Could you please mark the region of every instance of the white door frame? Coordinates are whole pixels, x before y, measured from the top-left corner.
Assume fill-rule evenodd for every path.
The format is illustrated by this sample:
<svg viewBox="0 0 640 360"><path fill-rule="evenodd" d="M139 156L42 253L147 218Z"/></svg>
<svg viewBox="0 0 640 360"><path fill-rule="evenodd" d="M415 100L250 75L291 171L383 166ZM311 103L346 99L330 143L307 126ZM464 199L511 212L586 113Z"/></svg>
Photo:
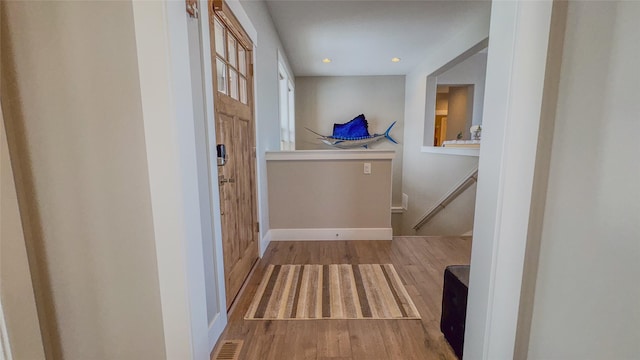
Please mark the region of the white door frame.
<svg viewBox="0 0 640 360"><path fill-rule="evenodd" d="M551 18L552 0L532 2L495 1L492 5L492 11L484 113L483 140L479 165L480 174L477 199L465 347L465 359L513 359L521 300L528 301L522 297L526 242L531 242L530 229L538 225L531 216L536 200L533 196L537 168L541 163L537 152L541 129L540 122ZM207 323L202 251L202 239L197 188L193 123L183 119L193 119L191 84L189 73L186 21L183 1L155 2L133 2L148 163L167 359L196 359L207 358L211 349ZM250 35L258 34L245 26L248 18L237 1L229 1L229 5ZM208 30L203 32L203 49L208 48ZM206 1L201 0L201 17L206 15ZM213 114L213 105L207 105L208 114ZM214 218L219 217L219 209L214 209Z"/></svg>
<svg viewBox="0 0 640 360"><path fill-rule="evenodd" d="M208 173L208 187L209 207L206 211L212 219L212 237L210 247L214 250L211 258L208 253L203 255L213 262L204 268L214 269L213 279L206 274L204 278L208 281L214 280L216 293L216 311L208 325L208 341L210 349L212 350L227 324L228 319L226 308L226 293L224 271L224 263L222 243L220 200L219 195L216 144L215 112L214 107L213 70L210 45L209 9L207 0L199 0L200 13L197 20L199 25L199 54L192 54L200 57L195 62L200 64L202 76L202 82L193 84L193 91L200 91L203 100L205 119L196 119L196 121L205 120L205 143L207 155L201 157L208 160L206 166ZM209 241L206 237L203 241Z"/></svg>
<svg viewBox="0 0 640 360"><path fill-rule="evenodd" d="M167 359L208 359L211 349L209 345L203 251L202 229L198 188L193 102L189 54L187 18L184 1L132 1L135 32L150 189L164 335L165 354Z"/></svg>
<svg viewBox="0 0 640 360"><path fill-rule="evenodd" d="M527 279L535 279L537 266L528 267L525 274L525 260L532 255L535 259L535 244L540 242L538 229L541 225L546 187L539 184L546 184L549 155L540 145L553 132L553 122L540 120L543 113L543 95L550 85L545 76L554 66L548 62L548 56L553 0L535 1L494 1L492 5L483 124L483 138L479 162L479 175L476 204L464 351L465 359L514 359L517 342L524 341L516 336L517 329L530 326L530 320L519 316L524 307L531 307L532 293L527 287ZM528 331L520 331L518 337L528 336ZM517 357L526 359L526 349Z"/></svg>

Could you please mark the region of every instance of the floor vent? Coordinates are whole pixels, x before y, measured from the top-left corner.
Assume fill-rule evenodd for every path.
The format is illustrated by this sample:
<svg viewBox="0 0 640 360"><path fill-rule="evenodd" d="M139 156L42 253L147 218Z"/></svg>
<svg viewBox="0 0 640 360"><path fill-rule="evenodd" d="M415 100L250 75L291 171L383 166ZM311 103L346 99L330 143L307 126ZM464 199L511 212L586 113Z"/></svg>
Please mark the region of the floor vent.
<svg viewBox="0 0 640 360"><path fill-rule="evenodd" d="M243 344L243 340L227 340L222 343L219 347L215 355L212 359L215 360L238 360L241 348Z"/></svg>

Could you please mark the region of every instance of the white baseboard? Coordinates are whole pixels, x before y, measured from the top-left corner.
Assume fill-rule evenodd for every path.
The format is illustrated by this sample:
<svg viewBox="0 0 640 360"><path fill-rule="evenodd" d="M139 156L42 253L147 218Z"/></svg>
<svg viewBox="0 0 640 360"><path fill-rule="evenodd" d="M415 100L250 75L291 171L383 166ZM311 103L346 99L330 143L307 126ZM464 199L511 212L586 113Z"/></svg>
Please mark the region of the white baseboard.
<svg viewBox="0 0 640 360"><path fill-rule="evenodd" d="M281 241L332 240L392 240L392 228L321 228L317 229L271 229L269 232L271 241Z"/></svg>
<svg viewBox="0 0 640 360"><path fill-rule="evenodd" d="M262 258L268 246L272 239L272 230L268 230L264 237L260 240L260 245L259 249L260 257Z"/></svg>
<svg viewBox="0 0 640 360"><path fill-rule="evenodd" d="M222 333L227 325L227 321L226 314L218 313L214 319L209 325L208 333L209 347L210 348L209 352L211 352L215 346ZM224 311L226 312L226 308Z"/></svg>

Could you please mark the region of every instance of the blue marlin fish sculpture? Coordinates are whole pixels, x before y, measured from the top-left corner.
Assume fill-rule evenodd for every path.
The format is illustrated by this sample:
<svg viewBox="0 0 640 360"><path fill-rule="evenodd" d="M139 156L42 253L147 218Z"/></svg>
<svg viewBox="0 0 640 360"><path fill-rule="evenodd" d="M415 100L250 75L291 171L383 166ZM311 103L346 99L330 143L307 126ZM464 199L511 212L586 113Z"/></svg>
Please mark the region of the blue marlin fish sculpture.
<svg viewBox="0 0 640 360"><path fill-rule="evenodd" d="M363 113L352 120L344 124L334 124L333 133L331 136L322 135L308 128L306 129L319 136L321 141L327 145L342 149L361 147L361 146L366 148L370 145L379 141L385 138L396 144L398 143L388 134L396 122L394 121L383 134L378 134L370 135L368 129L368 123Z"/></svg>

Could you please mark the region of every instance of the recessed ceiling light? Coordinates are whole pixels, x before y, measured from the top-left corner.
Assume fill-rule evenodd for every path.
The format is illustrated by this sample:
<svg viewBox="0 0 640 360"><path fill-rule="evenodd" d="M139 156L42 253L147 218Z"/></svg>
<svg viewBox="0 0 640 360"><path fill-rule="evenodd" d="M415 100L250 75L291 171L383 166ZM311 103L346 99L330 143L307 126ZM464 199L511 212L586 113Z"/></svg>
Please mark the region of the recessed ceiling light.
<svg viewBox="0 0 640 360"><path fill-rule="evenodd" d="M401 60L401 59L397 57L395 57L390 60L395 63L402 61Z"/></svg>
<svg viewBox="0 0 640 360"><path fill-rule="evenodd" d="M321 62L326 63L331 63L332 60L328 58L325 58L321 60L323 61Z"/></svg>

